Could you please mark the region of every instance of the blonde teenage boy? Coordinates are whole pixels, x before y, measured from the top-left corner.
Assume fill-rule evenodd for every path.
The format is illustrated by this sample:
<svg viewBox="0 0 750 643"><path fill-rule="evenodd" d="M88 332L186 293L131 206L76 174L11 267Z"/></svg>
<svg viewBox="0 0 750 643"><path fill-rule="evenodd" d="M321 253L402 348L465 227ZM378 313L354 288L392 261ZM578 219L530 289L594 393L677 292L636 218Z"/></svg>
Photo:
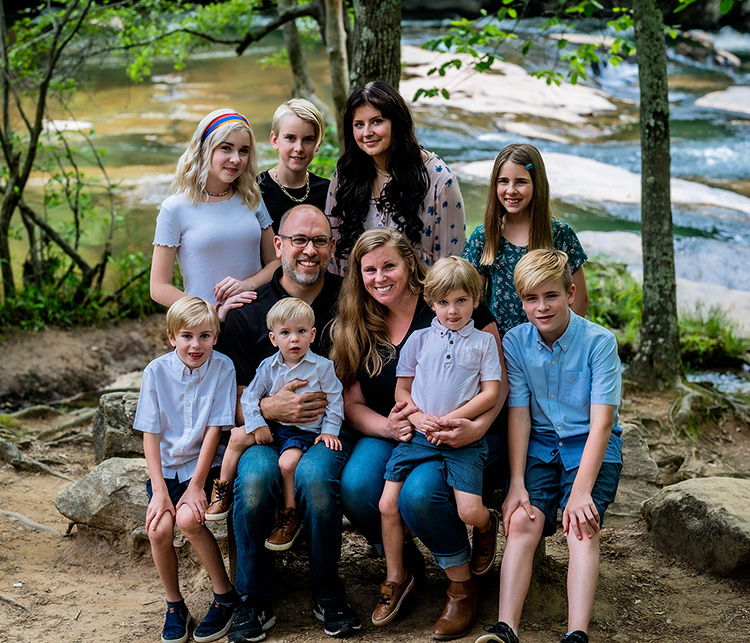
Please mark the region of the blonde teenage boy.
<svg viewBox="0 0 750 643"><path fill-rule="evenodd" d="M615 497L621 468L621 429L616 421L621 389L620 363L615 338L610 331L575 314L570 308L575 294L566 253L555 250L533 250L518 262L514 275L515 286L529 321L506 332L503 342L510 388L508 437L511 479L508 493L503 504L503 525L507 540L501 568L498 622L474 643L518 643L518 625L531 578L533 555L540 538L556 532L558 508L562 509L562 527L567 536L569 555L568 580L568 631L560 640L565 643L585 643L598 579L600 531L605 510Z"/></svg>
<svg viewBox="0 0 750 643"><path fill-rule="evenodd" d="M169 341L175 350L152 361L145 370L133 427L144 433L144 451L150 478L146 485L149 498L145 525L151 545L153 559L166 594L167 611L161 637L162 643L183 643L187 641L190 616L179 588L177 559L173 543L173 533L175 524L190 542L209 575L215 595L207 614L193 632L194 640L200 642L214 641L225 636L231 625L239 599L227 575L220 550L212 534L205 526L205 513L213 480L218 476L221 457L217 452L222 427L234 425L235 389L235 372L230 358L212 351L219 332L219 322L213 307L199 297L185 296L174 303L166 314L166 330Z"/></svg>
<svg viewBox="0 0 750 643"><path fill-rule="evenodd" d="M342 446L338 436L343 418L342 386L336 375L331 361L311 351L310 347L316 335L315 316L311 306L299 298L287 297L274 304L265 317L271 343L279 349L277 353L261 362L251 383L242 393L240 401L246 426L237 428L232 432L245 432L243 441L232 439L222 462L221 481L230 482L235 476L239 459L246 448L255 444L273 446L278 451L285 509L280 512L277 524L265 543L267 549L278 551L289 549L298 535L302 525L295 500L295 472L302 455L315 444L322 442L330 449L341 450ZM321 391L326 395L327 405L322 416L313 422L291 426L268 422L260 412L260 399L275 393L292 380L305 380L307 385L297 389L297 393ZM207 518L214 519L227 513L227 502L212 502Z"/></svg>

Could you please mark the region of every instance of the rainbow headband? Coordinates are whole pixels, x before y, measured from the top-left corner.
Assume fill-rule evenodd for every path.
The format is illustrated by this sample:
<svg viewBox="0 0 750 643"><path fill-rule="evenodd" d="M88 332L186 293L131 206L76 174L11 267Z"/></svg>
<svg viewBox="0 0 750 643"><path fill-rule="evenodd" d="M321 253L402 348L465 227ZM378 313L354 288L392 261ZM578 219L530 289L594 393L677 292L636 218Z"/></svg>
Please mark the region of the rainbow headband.
<svg viewBox="0 0 750 643"><path fill-rule="evenodd" d="M224 123L232 121L240 121L244 123L249 127L249 123L245 117L237 113L226 113L214 118L206 127L201 138L202 143L209 136L211 132Z"/></svg>

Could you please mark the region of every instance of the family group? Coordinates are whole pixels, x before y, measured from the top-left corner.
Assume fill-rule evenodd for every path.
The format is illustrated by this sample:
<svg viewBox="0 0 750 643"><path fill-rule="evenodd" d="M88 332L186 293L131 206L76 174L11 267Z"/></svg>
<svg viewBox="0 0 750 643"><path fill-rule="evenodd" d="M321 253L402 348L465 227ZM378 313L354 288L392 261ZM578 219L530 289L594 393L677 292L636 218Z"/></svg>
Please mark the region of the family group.
<svg viewBox="0 0 750 643"><path fill-rule="evenodd" d="M567 643L585 643L598 579L599 539L605 511L615 497L621 466L621 432L617 419L620 390L620 365L613 333L585 319L588 303L583 264L587 258L571 226L552 217L548 182L542 156L532 144L511 144L498 153L489 181L484 221L466 241L464 205L458 181L444 161L418 144L410 108L396 90L379 80L352 91L343 114L344 150L330 181L307 170L325 134L322 114L308 101L294 98L278 107L269 134L279 163L258 175L256 142L249 118L231 109L215 110L202 119L177 165L173 195L164 200L156 221L151 279L151 297L168 308L165 331L174 350L146 366L133 428L143 432L148 471L146 529L168 606L160 641L261 641L275 623L272 552L287 550L301 534L309 556L313 613L330 637L354 635L363 626L348 602L339 569L344 515L385 560L386 573L369 619L373 626L387 627L424 578L425 562L417 538L448 578L445 603L431 633L435 640L453 640L471 633L479 598L477 578L493 570L499 530L506 536L500 572L499 617L475 642L516 643L537 543L557 530L559 509L569 549ZM206 614L194 628L180 589L173 533L175 526L184 534L207 571L214 595ZM235 578L229 578L220 549L205 521L230 519L238 553ZM497 488L505 495L499 513L484 502ZM176 262L182 275L181 288L172 283Z"/></svg>

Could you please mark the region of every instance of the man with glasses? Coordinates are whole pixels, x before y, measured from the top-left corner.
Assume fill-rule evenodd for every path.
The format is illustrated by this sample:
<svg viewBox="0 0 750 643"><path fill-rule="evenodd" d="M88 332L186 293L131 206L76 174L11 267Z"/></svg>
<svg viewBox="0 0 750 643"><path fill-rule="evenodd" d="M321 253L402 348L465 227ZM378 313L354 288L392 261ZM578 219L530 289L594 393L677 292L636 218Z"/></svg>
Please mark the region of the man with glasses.
<svg viewBox="0 0 750 643"><path fill-rule="evenodd" d="M259 288L254 302L229 311L216 348L233 359L237 375L238 397L254 376L259 363L276 351L269 339L265 321L268 310L279 300L291 296L304 300L313 308L319 332L311 348L317 354L328 355L330 344L326 328L335 311L341 278L326 271L335 246L328 219L318 208L305 204L291 209L282 217L274 243L281 265L269 283ZM281 479L276 452L268 446L256 445L246 450L240 460L234 488L235 497L233 519L237 550L236 590L245 597L228 635L230 643L243 643L262 640L276 618L271 608L272 580L270 553L263 545L274 522L274 514L281 501ZM333 451L321 443L312 447L300 460L296 475L296 491L309 553L313 593L313 613L322 622L327 635L339 637L348 636L361 628L360 622L346 601L343 584L337 573L341 546L341 507L339 497L339 482L349 451ZM310 422L322 415L327 401L322 393L295 393L304 382L291 382L273 396L261 400L261 412L266 420L291 425Z"/></svg>

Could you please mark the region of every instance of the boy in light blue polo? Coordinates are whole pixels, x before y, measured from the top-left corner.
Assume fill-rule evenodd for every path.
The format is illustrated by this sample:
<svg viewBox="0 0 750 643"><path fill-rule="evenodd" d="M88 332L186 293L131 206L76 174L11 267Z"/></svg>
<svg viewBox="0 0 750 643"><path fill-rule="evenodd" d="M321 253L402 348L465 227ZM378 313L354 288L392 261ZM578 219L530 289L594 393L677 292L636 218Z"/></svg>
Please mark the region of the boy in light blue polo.
<svg viewBox="0 0 750 643"><path fill-rule="evenodd" d="M205 514L213 480L219 475L221 457L219 447L222 428L234 425L236 378L230 358L212 351L219 332L219 321L213 306L198 297L184 296L170 307L166 317L167 337L175 350L150 362L143 372L141 389L133 427L143 432L144 453L150 478L146 486L149 498L145 526L150 541L154 562L166 593L167 611L161 637L162 643L183 643L188 640L190 616L179 587L177 559L173 543L173 533L175 524L190 542L207 572L213 587L214 597L206 615L193 632L194 641L209 642L224 637L231 626L239 599L227 575L221 552L215 539L205 525Z"/></svg>
<svg viewBox="0 0 750 643"><path fill-rule="evenodd" d="M514 275L515 285L529 321L506 332L503 342L510 388L508 434L511 481L503 506L503 524L507 540L501 568L499 607L499 621L475 642L518 643L517 631L531 576L533 556L540 538L556 532L558 507L563 510L562 523L569 549L568 590L568 631L560 640L565 643L585 643L598 577L600 532L606 507L614 500L621 470L621 429L616 420L621 391L620 363L615 337L610 331L575 314L569 307L576 295L565 253L557 250L533 250L518 262Z"/></svg>
<svg viewBox="0 0 750 643"><path fill-rule="evenodd" d="M416 409L408 418L414 428L412 440L396 444L386 467L384 488L379 505L387 574L371 619L374 625L386 625L395 617L404 599L414 586L414 576L403 565L404 530L398 507L398 498L404 482L413 469L421 463L433 460L442 461L448 485L453 487L459 518L475 528L470 569L465 570L469 584L472 574L483 575L490 570L495 557L497 518L484 505L482 499L483 474L488 450L484 437L466 446L454 448L440 443L431 433L441 428L437 421L444 419L474 419L496 406L500 390L501 371L498 344L494 336L475 328L471 315L481 299L482 283L479 274L465 259L452 256L437 261L428 271L424 286L424 298L437 315L430 327L416 331L407 339L400 353L397 369L396 401Z"/></svg>

